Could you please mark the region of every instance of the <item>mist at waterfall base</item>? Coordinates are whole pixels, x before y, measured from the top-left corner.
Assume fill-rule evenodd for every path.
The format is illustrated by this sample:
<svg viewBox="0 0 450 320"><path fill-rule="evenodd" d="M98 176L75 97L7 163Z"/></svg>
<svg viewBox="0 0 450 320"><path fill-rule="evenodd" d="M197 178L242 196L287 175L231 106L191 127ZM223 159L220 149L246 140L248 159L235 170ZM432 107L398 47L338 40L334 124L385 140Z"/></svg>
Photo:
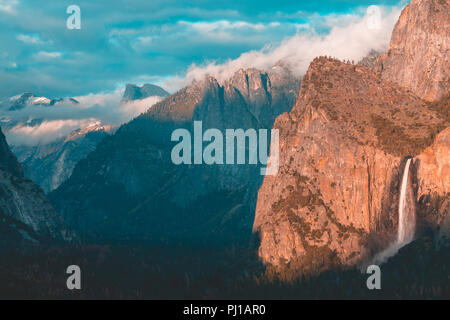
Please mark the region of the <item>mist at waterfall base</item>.
<svg viewBox="0 0 450 320"><path fill-rule="evenodd" d="M410 243L414 239L415 227L415 207L414 202L409 192L410 190L408 181L409 177L409 170L412 158L408 158L405 165L400 190L398 214L398 231L396 240L384 250L376 255L373 260L373 264L380 264L386 262L387 259L393 256L404 246Z"/></svg>

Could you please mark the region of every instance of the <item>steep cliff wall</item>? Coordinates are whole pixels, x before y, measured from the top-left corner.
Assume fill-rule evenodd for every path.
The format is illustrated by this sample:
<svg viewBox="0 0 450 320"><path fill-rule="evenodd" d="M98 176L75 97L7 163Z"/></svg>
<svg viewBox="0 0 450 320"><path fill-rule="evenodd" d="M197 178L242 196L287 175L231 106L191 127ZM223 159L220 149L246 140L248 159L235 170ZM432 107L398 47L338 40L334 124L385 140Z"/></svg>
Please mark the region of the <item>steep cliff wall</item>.
<svg viewBox="0 0 450 320"><path fill-rule="evenodd" d="M277 118L274 126L280 130L280 170L278 176L266 177L259 191L254 229L261 237L259 255L268 266L286 267L303 272L317 272L336 264L345 265L356 264L371 256L394 240L398 226L398 208L399 186L406 158L413 155L411 197L415 202L419 234L425 227L441 234L448 233L449 217L449 113L449 0L413 0L403 11L394 30L388 52L379 57L372 67L356 66L325 58L315 58L303 80L297 102L292 111Z"/></svg>
<svg viewBox="0 0 450 320"><path fill-rule="evenodd" d="M416 158L417 162L417 170L416 174L417 180L417 192L418 214L424 217L425 221L430 228L437 229L438 235L450 237L450 128L448 127L438 135L432 145L425 150Z"/></svg>
<svg viewBox="0 0 450 320"><path fill-rule="evenodd" d="M407 90L381 78L369 68L343 63L334 59L316 58L303 79L299 96L293 110L278 117L273 127L280 129L280 169L278 175L265 178L259 193L254 228L261 238L259 253L263 261L269 265L293 267L305 271L312 270L317 271L335 264L355 264L379 250L393 239L397 225L399 186L406 156L417 156L433 143L436 134L448 126L448 121L428 104ZM434 176L428 179L435 182Z"/></svg>
<svg viewBox="0 0 450 320"><path fill-rule="evenodd" d="M394 29L388 51L378 59L377 68L383 78L394 82L413 91L417 95L428 101L438 100L448 93L450 84L450 0L412 0L410 4L404 9Z"/></svg>

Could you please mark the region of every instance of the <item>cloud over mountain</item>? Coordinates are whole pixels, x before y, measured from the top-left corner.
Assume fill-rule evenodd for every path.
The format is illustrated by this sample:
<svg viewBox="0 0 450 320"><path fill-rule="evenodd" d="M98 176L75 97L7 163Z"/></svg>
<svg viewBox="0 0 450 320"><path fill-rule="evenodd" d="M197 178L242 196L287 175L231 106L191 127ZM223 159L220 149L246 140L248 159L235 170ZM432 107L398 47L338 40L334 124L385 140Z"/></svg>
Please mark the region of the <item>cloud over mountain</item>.
<svg viewBox="0 0 450 320"><path fill-rule="evenodd" d="M0 54L0 97L10 96L22 92L36 92L48 96L68 96L85 95L91 92L112 91L128 82L135 83L141 78L159 85L170 79L166 88L173 92L199 73L198 66L209 66L207 71L222 72L211 66L223 66L227 65L235 69L249 60L256 67L267 66L281 58L294 62L299 70L304 70L311 57L325 53L351 59L387 44L399 0L383 0L381 30L367 30L364 23L365 10L372 1L332 1L310 2L281 0L276 2L246 1L228 1L225 9L221 3L188 1L182 4L164 1L133 1L133 5L124 6L122 1L110 1L106 7L103 3L84 0L77 1L82 12L90 12L82 16L82 28L78 30L67 30L65 22L66 17L66 3L11 1L2 0L0 4L0 26L2 30ZM295 56L288 56L289 49L296 50Z"/></svg>
<svg viewBox="0 0 450 320"><path fill-rule="evenodd" d="M124 90L119 89L112 92L106 93L91 94L73 98L80 103L63 102L53 106L29 105L19 110L8 110L3 107L2 111L2 119L10 124L13 124L9 130L5 132L9 143L13 145L34 145L40 143L47 143L61 138L66 136L75 129L81 128L93 123L99 122L105 125L111 125L116 126L128 121L143 112L163 98L156 96L152 96L126 102L121 101Z"/></svg>
<svg viewBox="0 0 450 320"><path fill-rule="evenodd" d="M201 65L194 64L190 66L184 78L169 79L167 83L168 87L186 84L195 79L199 79L207 75L211 75L222 81L229 78L234 73L241 68L255 68L267 71L280 62L288 66L299 77L305 73L311 61L317 56L328 55L341 59L358 61L368 54L371 50L381 52L386 50L389 43L391 33L402 7L373 7L368 7L364 15L357 14L339 15L333 15L325 17L309 17L310 22L297 31L295 35L282 41L280 45L268 45L261 50L255 50L244 53L236 59L231 59L224 63L213 62ZM218 26L205 26L201 27L209 32L217 32ZM324 33L317 32L317 28L330 29Z"/></svg>

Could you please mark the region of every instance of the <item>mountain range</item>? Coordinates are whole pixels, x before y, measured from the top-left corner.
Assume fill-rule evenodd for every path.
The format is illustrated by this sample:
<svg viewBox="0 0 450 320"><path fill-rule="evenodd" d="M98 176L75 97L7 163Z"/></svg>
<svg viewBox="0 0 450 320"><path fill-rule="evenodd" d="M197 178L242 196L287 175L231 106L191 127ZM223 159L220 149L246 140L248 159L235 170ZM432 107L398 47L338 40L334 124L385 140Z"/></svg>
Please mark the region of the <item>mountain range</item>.
<svg viewBox="0 0 450 320"><path fill-rule="evenodd" d="M10 111L19 110L23 109L30 105L43 106L54 106L60 104L71 104L76 105L80 103L74 98L61 98L55 99L49 98L42 96L37 96L32 93L23 93L0 101L0 108L5 108Z"/></svg>
<svg viewBox="0 0 450 320"><path fill-rule="evenodd" d="M417 203L418 235L424 227L443 234L448 218L446 148L448 121L448 97L443 90L448 90L448 61L444 53L448 50L448 33L436 32L436 25L449 9L445 1L415 1L405 8L394 30L388 51L384 54L372 53L358 66L327 57L320 57L314 60L304 78L298 95L300 81L280 64L267 72L253 69L241 70L222 83L211 77L196 81L167 98L102 141L94 152L78 163L70 179L49 195L52 202L68 223L87 239L205 241L249 238L251 230L260 236L260 258L268 265L316 270L332 266L361 264L393 242L398 226L398 206L400 181L407 158L413 157L412 191ZM244 165L210 166L204 165L174 166L169 155L174 143L170 141L171 131L184 127L192 133L192 121L202 121L204 129L217 128L223 132L226 128L273 128L280 129L280 172L276 175L263 178L258 174L258 166ZM434 61L425 63L421 60L399 58L413 55ZM425 66L429 68L416 73L409 72ZM422 79L425 71L430 78Z"/></svg>
<svg viewBox="0 0 450 320"><path fill-rule="evenodd" d="M103 124L101 121L97 120L75 130L66 136L50 142L41 142L36 145L12 145L12 150L19 160L27 177L35 182L47 193L55 189L71 175L73 169L77 163L95 149L98 143L106 136L113 132L115 127L109 124ZM154 85L146 84L141 87L132 84L128 84L122 98L122 105L154 96L165 97L169 94L163 89ZM31 125L39 125L43 119L33 119ZM71 98L57 100L60 101L77 101ZM18 123L9 123L7 128L11 128ZM50 102L55 100L46 99ZM24 96L29 94L21 94Z"/></svg>
<svg viewBox="0 0 450 320"><path fill-rule="evenodd" d="M220 83L211 76L201 81L196 81L155 105L144 114L119 128L115 134L104 139L93 152L77 164L70 178L48 196L69 224L87 239L103 238L121 241L128 239L137 240L198 241L202 242L221 241L250 237L257 191L262 180L258 165L177 166L172 163L171 150L174 144L170 139L173 130L184 127L192 133L194 121L202 121L203 129L215 128L224 133L227 128L270 128L278 115L291 109L301 83L286 68L278 67L268 73L253 69L239 70L227 81Z"/></svg>
<svg viewBox="0 0 450 320"><path fill-rule="evenodd" d="M445 243L450 235L450 128L449 84L450 0L414 0L404 9L394 29L388 51L383 53L372 52L357 65L324 56L315 58L301 80L281 63L266 71L242 68L222 82L211 76L195 81L170 96L163 89L150 85L141 87L127 85L122 103L154 93L166 98L113 132L99 124L89 129L83 128L55 144L26 149L14 148L29 175L49 193L50 205L41 189L25 177L19 164L0 134L0 229L17 237L36 239L37 235L73 239L71 229L85 242L132 243L241 243L257 238L258 256L267 268L280 275L285 269L303 275L370 263L373 257L394 243L400 226L400 200L402 191L414 213L415 239L426 233ZM272 176L260 176L260 165L176 165L171 161L172 131L182 128L193 134L193 121L202 121L203 129L215 128L224 133L226 129L278 129L280 134L279 172ZM33 96L25 96L17 101L45 103Z"/></svg>

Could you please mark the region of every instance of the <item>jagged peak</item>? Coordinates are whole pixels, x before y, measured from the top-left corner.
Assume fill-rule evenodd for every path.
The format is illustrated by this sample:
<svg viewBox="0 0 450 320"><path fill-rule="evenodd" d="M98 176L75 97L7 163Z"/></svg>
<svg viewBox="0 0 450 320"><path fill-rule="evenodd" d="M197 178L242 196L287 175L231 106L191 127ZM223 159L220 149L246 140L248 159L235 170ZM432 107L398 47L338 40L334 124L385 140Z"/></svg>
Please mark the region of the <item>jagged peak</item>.
<svg viewBox="0 0 450 320"><path fill-rule="evenodd" d="M213 93L223 89L226 95L233 95L237 92L244 98L249 105L258 104L271 104L273 86L271 75L274 79L278 92L285 91L295 96L298 92L298 86L299 80L293 77L292 73L288 72L284 69L277 73L267 72L254 68L241 68L234 72L227 80L220 80L212 75L208 74L200 78L196 78L188 85L156 104L143 115L146 117L151 117L161 120L170 120L183 121L190 120L196 105L199 104L207 93Z"/></svg>
<svg viewBox="0 0 450 320"><path fill-rule="evenodd" d="M100 131L108 133L109 132L113 129L113 126L109 125L103 125L100 121L96 121L84 127L75 130L70 133L65 140L65 142L75 140L85 136L90 133L92 132L96 132Z"/></svg>

